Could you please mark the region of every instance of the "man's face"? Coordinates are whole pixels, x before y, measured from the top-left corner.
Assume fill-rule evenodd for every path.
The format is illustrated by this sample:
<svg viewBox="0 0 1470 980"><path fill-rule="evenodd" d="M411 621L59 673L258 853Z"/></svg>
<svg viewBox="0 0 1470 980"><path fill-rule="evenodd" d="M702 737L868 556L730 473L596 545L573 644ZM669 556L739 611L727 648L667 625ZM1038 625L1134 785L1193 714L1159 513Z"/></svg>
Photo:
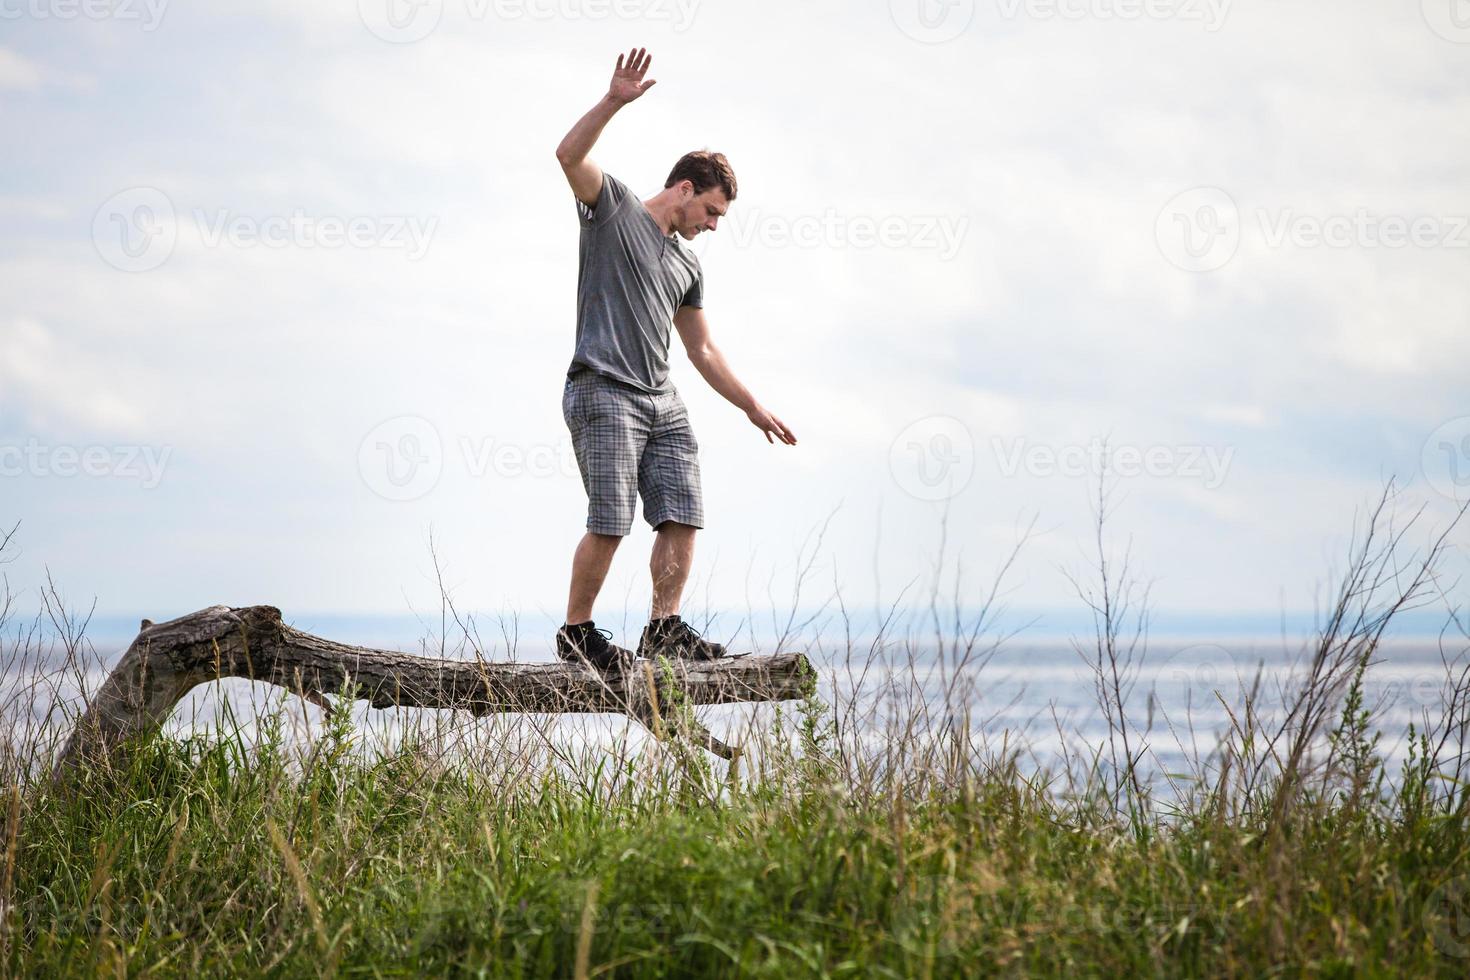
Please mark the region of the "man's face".
<svg viewBox="0 0 1470 980"><path fill-rule="evenodd" d="M693 240L701 231L714 231L720 218L724 216L729 206L729 202L722 188L717 186L703 192L693 195L685 205L678 210L675 216L675 230L686 240ZM692 183L686 181L688 192L692 193L693 189Z"/></svg>

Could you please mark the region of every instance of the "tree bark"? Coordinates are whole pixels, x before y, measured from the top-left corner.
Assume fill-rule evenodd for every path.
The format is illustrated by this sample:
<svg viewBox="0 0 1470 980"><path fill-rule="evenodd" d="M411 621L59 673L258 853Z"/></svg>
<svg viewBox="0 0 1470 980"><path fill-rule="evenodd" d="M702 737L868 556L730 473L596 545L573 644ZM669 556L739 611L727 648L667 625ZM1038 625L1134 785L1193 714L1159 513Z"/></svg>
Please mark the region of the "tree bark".
<svg viewBox="0 0 1470 980"><path fill-rule="evenodd" d="M735 656L713 661L640 662L628 672L604 672L568 663L503 663L437 659L348 645L321 638L284 624L279 608L264 605L234 608L220 605L157 625L145 619L137 636L90 703L55 764L57 774L85 758L104 759L123 742L157 729L180 699L196 685L226 677L238 677L280 685L322 706L326 695L347 692L378 707L400 706L464 709L477 716L495 712L610 712L627 714L643 723L660 738L684 737L728 760L739 751L715 738L686 711L671 706L800 699L814 690L815 674L804 655Z"/></svg>

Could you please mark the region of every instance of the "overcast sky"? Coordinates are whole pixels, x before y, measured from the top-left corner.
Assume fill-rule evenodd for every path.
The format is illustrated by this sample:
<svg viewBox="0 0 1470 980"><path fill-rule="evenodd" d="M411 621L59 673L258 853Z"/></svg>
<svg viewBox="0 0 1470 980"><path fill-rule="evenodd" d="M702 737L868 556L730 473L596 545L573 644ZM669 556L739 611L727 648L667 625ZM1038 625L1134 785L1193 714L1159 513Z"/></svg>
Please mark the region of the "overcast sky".
<svg viewBox="0 0 1470 980"><path fill-rule="evenodd" d="M1227 616L1310 609L1358 514L1392 474L1441 523L1470 488L1470 13L1464 0L1313 2L1276 0L873 0L813 3L680 0L339 0L265 2L0 0L0 521L21 521L11 587L33 590L48 568L71 600L159 619L213 604L275 603L297 618L313 612L394 613L433 604L429 533L462 606L559 615L586 505L559 405L574 332L577 219L553 150L566 129L603 94L618 51L646 45L658 85L614 119L593 157L646 198L683 151L706 146L729 154L741 191L719 231L700 239L710 327L737 374L800 438L797 446L772 445L677 354L672 370L701 444L708 528L698 536L697 603L721 609L786 594L804 543L827 523L807 595L870 604L960 558L963 595L975 596L1028 522L1036 527L1013 573L1011 603L1040 611L1078 608L1064 572L1083 570L1102 440L1113 450L1114 526L1163 613ZM640 517L614 563L601 618L643 602L650 530Z"/></svg>

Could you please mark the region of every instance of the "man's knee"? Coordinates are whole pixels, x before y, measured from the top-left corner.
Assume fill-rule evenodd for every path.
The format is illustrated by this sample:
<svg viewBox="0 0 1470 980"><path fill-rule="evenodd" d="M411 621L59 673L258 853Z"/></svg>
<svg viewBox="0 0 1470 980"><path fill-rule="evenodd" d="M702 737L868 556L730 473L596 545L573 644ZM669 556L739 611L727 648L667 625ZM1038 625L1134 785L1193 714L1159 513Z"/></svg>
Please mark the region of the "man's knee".
<svg viewBox="0 0 1470 980"><path fill-rule="evenodd" d="M579 552L608 557L615 553L623 539L624 535L598 532L587 529L579 547Z"/></svg>
<svg viewBox="0 0 1470 980"><path fill-rule="evenodd" d="M669 519L663 521L656 525L654 529L656 533L691 534L700 529L696 526Z"/></svg>

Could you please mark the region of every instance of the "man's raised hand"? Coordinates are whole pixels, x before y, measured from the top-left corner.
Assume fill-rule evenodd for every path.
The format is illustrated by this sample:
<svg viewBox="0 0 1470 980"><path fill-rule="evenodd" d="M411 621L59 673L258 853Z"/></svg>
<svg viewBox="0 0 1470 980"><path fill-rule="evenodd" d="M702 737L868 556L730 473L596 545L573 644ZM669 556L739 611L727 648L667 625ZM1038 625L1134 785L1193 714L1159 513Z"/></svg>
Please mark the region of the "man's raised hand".
<svg viewBox="0 0 1470 980"><path fill-rule="evenodd" d="M643 48L636 48L627 55L619 55L607 96L603 98L577 122L562 140L557 149L556 156L577 199L588 208L595 208L600 197L604 176L600 168L589 158L589 154L605 126L622 106L638 98L656 83L653 79L643 80L652 59Z"/></svg>
<svg viewBox="0 0 1470 980"><path fill-rule="evenodd" d="M617 103L626 104L637 99L657 82L653 79L643 80L653 57L646 53L646 49L636 48L627 55L619 55L608 93L610 98Z"/></svg>

